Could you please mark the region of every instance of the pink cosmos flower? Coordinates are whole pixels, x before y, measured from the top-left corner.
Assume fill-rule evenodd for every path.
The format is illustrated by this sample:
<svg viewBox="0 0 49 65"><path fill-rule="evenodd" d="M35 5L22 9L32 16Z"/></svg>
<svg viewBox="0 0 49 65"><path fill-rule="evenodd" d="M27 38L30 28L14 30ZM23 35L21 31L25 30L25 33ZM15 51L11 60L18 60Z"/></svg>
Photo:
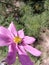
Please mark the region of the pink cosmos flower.
<svg viewBox="0 0 49 65"><path fill-rule="evenodd" d="M0 26L0 46L8 46L8 54L6 59L4 60L6 61L8 65L10 65L14 63L16 59L16 55L18 55L18 57L22 65L33 65L33 63L30 59L26 52L26 51L30 53L35 56L40 56L41 54L42 53L38 50L34 48L29 44L32 44L35 40L35 38L33 37L25 36L24 33L23 29L18 31L16 29L12 21L8 28L6 28L2 26Z"/></svg>

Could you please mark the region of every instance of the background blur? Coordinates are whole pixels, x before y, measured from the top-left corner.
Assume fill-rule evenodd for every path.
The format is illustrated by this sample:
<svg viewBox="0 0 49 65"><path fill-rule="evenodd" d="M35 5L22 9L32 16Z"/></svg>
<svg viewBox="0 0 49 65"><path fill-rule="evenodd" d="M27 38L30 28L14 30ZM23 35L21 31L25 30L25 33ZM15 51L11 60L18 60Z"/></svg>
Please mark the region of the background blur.
<svg viewBox="0 0 49 65"><path fill-rule="evenodd" d="M41 43L41 38L43 41L44 37L41 36L44 36L45 33L46 38L48 36L49 32L48 33L49 29L48 31L49 27L49 0L0 0L0 27L1 25L7 27L8 27L11 22L12 21L13 21L17 29L18 30L23 28L25 32L25 34L30 36L34 36L37 40L34 45L34 47L35 47L43 51L43 50L42 46L47 48L46 46L47 42L45 45L45 47L44 45L40 45L39 43L39 39ZM49 63L47 64L46 64L47 62L47 60L45 64L44 63L45 61L43 61L43 57L42 59L43 56L42 57L39 57L37 58L29 54L31 58L31 60L35 62L35 65L43 65L49 65ZM0 47L0 60L2 60L2 58L6 57L7 53L7 48L5 47ZM18 57L17 60L15 63L15 65L20 65L20 62L18 61ZM48 53L47 52L43 52L46 53L44 55ZM44 56L45 57L44 58L48 58L46 57ZM49 57L49 54L48 55Z"/></svg>

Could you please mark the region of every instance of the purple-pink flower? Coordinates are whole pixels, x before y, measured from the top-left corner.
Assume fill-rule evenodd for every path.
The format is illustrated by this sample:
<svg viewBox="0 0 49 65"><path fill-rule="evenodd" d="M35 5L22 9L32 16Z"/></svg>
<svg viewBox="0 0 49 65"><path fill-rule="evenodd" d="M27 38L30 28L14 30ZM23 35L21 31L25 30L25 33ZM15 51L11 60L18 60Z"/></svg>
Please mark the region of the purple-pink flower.
<svg viewBox="0 0 49 65"><path fill-rule="evenodd" d="M30 59L26 52L26 51L30 53L35 56L40 56L41 54L42 53L38 50L34 48L29 44L32 44L35 40L35 38L34 37L26 36L25 37L23 29L18 31L16 29L14 24L13 23L12 21L8 28L6 28L2 26L0 26L0 46L8 46L8 54L6 59L4 60L6 61L8 65L10 65L14 63L16 59L17 54L18 55L19 61L20 61L22 65L33 65L33 63Z"/></svg>

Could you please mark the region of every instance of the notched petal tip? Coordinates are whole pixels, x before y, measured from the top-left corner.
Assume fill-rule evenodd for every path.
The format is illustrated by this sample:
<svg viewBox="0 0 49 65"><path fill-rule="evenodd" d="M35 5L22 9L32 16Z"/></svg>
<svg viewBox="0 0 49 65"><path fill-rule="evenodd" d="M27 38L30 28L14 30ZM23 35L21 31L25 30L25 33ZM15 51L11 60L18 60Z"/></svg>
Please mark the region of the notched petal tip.
<svg viewBox="0 0 49 65"><path fill-rule="evenodd" d="M37 50L37 49L32 47L32 46L27 45L23 47L25 48L25 50L32 54L32 55L37 56L37 57L41 55L41 51Z"/></svg>
<svg viewBox="0 0 49 65"><path fill-rule="evenodd" d="M13 21L12 20L10 24L13 24L14 25Z"/></svg>
<svg viewBox="0 0 49 65"><path fill-rule="evenodd" d="M14 21L12 21L9 26L8 28L9 30L13 35L14 37L14 35L17 36L17 31L15 26L13 22Z"/></svg>
<svg viewBox="0 0 49 65"><path fill-rule="evenodd" d="M24 36L24 32L22 28L21 30L18 31L18 35L20 38L24 38L25 34Z"/></svg>
<svg viewBox="0 0 49 65"><path fill-rule="evenodd" d="M26 44L30 44L34 43L36 39L34 37L26 36L25 36L23 40L23 43Z"/></svg>
<svg viewBox="0 0 49 65"><path fill-rule="evenodd" d="M37 58L39 56L41 56L42 52L38 50L38 54L36 54Z"/></svg>

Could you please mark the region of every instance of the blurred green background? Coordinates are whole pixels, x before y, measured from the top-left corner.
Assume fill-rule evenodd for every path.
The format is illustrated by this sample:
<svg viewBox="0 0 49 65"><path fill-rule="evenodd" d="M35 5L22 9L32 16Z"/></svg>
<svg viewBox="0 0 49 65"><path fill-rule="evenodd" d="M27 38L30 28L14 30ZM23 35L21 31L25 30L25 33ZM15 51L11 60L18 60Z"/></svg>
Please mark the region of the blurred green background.
<svg viewBox="0 0 49 65"><path fill-rule="evenodd" d="M17 30L22 29L24 29L26 35L33 36L38 40L39 38L40 32L44 27L45 29L45 27L49 29L49 0L0 0L0 27L1 25L7 27L8 27L11 22L12 21L13 21L17 29ZM6 57L7 52L7 48L5 47L1 48L3 47L0 47L0 56L2 56ZM31 60L32 58L35 63L35 65L40 65L40 63L41 59L39 58L38 58L31 56ZM15 62L18 63L14 65L20 65L19 62Z"/></svg>

